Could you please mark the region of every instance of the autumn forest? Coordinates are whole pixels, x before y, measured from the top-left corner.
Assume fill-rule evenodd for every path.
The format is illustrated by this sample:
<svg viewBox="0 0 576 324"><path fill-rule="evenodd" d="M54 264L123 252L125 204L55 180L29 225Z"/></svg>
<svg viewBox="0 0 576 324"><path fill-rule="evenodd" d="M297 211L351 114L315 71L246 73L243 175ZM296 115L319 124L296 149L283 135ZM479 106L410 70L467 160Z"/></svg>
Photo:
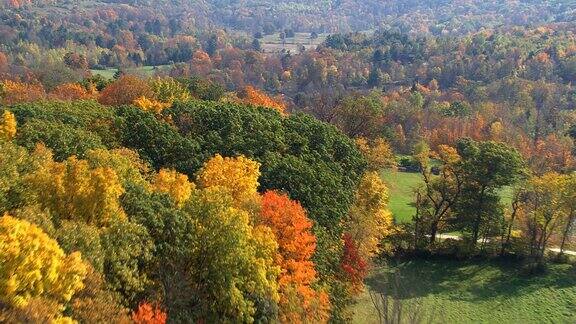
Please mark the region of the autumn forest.
<svg viewBox="0 0 576 324"><path fill-rule="evenodd" d="M102 1L0 0L0 323L393 323L570 323L576 321L576 7L571 1L355 0L299 1L245 0Z"/></svg>

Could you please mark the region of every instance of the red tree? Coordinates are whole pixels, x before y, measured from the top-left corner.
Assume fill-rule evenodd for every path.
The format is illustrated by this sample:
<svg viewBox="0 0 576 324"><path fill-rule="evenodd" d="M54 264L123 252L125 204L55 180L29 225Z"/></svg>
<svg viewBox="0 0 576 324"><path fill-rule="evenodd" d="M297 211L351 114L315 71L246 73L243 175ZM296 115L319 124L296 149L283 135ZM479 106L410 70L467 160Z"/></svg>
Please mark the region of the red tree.
<svg viewBox="0 0 576 324"><path fill-rule="evenodd" d="M328 319L329 309L329 299L324 292L315 291L311 286L316 280L315 265L311 259L316 249L316 237L311 233L312 223L308 218L304 209L298 202L291 200L286 194L282 194L272 191L268 191L262 196L261 223L271 228L275 235L279 246L279 253L276 260L282 271L279 280L281 295L281 321L294 323L303 322L324 322Z"/></svg>
<svg viewBox="0 0 576 324"><path fill-rule="evenodd" d="M280 100L272 98L262 91L255 88L251 86L246 86L243 90L239 92L239 96L244 103L272 108L279 111L280 113L284 114L286 109L286 104Z"/></svg>
<svg viewBox="0 0 576 324"><path fill-rule="evenodd" d="M140 304L138 310L132 314L132 320L137 324L165 324L167 319L166 313L162 311L158 305L145 302Z"/></svg>
<svg viewBox="0 0 576 324"><path fill-rule="evenodd" d="M8 59L6 55L2 52L0 52L0 72L3 72L8 70Z"/></svg>
<svg viewBox="0 0 576 324"><path fill-rule="evenodd" d="M113 106L120 105L126 105L133 104L134 100L143 97L152 98L153 94L152 90L147 82L134 76L125 75L121 77L116 81L107 86L101 93L99 100L100 104Z"/></svg>
<svg viewBox="0 0 576 324"><path fill-rule="evenodd" d="M357 246L350 234L346 233L343 238L344 240L344 249L342 258L341 263L341 267L344 272L346 276L347 281L349 281L356 290L360 290L363 284L363 282L367 274L368 266L367 262L360 257Z"/></svg>

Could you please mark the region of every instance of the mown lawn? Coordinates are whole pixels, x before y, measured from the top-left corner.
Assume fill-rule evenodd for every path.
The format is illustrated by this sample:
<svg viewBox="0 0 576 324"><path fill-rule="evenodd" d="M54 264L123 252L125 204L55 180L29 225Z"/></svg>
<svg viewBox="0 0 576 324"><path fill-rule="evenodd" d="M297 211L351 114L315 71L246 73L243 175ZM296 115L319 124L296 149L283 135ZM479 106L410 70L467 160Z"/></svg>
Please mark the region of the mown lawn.
<svg viewBox="0 0 576 324"><path fill-rule="evenodd" d="M397 222L409 222L413 217L415 213L415 207L412 206L414 198L414 189L422 184L422 176L418 173L401 172L388 170L382 171L382 177L389 189L390 198L389 207Z"/></svg>
<svg viewBox="0 0 576 324"><path fill-rule="evenodd" d="M396 221L402 223L408 222L414 217L416 210L413 204L415 195L413 190L423 184L421 173L403 172L388 170L384 170L381 175L389 189L390 198L389 207L394 216ZM500 190L501 203L507 208L509 208L512 201L513 191L511 187L505 187Z"/></svg>
<svg viewBox="0 0 576 324"><path fill-rule="evenodd" d="M128 72L144 76L153 76L157 70L161 70L160 71L169 69L172 65L163 65L159 66L144 66L132 69L127 69ZM113 68L110 68L102 70L90 70L93 75L97 74L102 76L107 79L112 79L114 75L119 69Z"/></svg>
<svg viewBox="0 0 576 324"><path fill-rule="evenodd" d="M279 52L283 50L290 51L296 54L299 50L300 46L304 46L307 49L314 49L320 44L324 41L329 34L319 34L317 38L312 39L310 33L295 33L295 37L286 38L283 43L279 33L270 35L266 35L260 40L262 48L264 52Z"/></svg>
<svg viewBox="0 0 576 324"><path fill-rule="evenodd" d="M479 261L427 260L414 260L396 264L390 268L399 268L398 284L391 284L392 272L389 268L377 268L367 280L367 287L374 291L392 291L396 286L407 313L419 308L426 319L432 317L433 323L576 323L576 270L573 266L552 264L546 274L534 277L524 275L517 264ZM366 291L361 297L355 307L354 323L378 323L378 316Z"/></svg>

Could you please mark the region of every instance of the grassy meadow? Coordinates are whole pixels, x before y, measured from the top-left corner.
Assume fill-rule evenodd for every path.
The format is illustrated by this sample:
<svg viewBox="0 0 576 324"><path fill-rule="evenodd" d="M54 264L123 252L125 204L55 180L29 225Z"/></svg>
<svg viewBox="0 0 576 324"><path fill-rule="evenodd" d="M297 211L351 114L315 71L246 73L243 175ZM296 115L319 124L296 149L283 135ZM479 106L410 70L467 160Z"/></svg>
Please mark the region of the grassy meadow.
<svg viewBox="0 0 576 324"><path fill-rule="evenodd" d="M384 170L381 175L389 189L390 200L389 203L389 207L396 221L400 223L408 222L414 217L416 210L413 205L414 197L414 189L423 184L422 176L418 173L393 171L394 170ZM501 202L507 207L511 205L513 192L512 187L505 187L500 192Z"/></svg>
<svg viewBox="0 0 576 324"><path fill-rule="evenodd" d="M395 220L398 222L409 222L415 214L415 207L412 205L414 197L413 191L423 183L422 176L418 173L400 172L398 171L386 170L382 172L382 177L389 189L390 200L389 203L389 207L394 216Z"/></svg>
<svg viewBox="0 0 576 324"><path fill-rule="evenodd" d="M136 68L131 69L127 69L127 71L133 74L149 77L154 75L158 71L166 71L170 69L171 65L161 65L159 66L144 66ZM100 75L107 79L112 79L114 75L119 69L113 68L109 68L101 70L92 69L91 72L94 75Z"/></svg>
<svg viewBox="0 0 576 324"><path fill-rule="evenodd" d="M360 297L354 309L354 323L378 323L378 315L367 290L375 292L396 290L407 312L420 311L424 317L424 322L441 323L576 323L576 267L563 264L551 264L547 273L543 275L530 277L523 274L518 264L509 262L479 260L461 261L445 259L434 260L414 259L407 261L393 261L389 267L376 267L366 281L366 290ZM415 188L422 184L421 174L386 170L381 173L390 191L389 207L397 222L409 222L415 213L415 209L412 205ZM503 205L509 206L512 198L512 188L503 188L500 193ZM399 275L393 275L397 268Z"/></svg>
<svg viewBox="0 0 576 324"><path fill-rule="evenodd" d="M314 49L320 44L324 41L329 34L319 34L317 38L312 39L310 33L295 33L294 37L285 38L284 43L281 39L279 33L275 33L277 34L266 35L260 40L263 52L272 53L280 52L283 50L290 51L293 53L298 53L300 46L304 46L307 49Z"/></svg>
<svg viewBox="0 0 576 324"><path fill-rule="evenodd" d="M458 261L441 259L443 260L412 260L393 265L389 268L377 268L366 281L367 288L376 292L396 290L406 310L419 309L424 318L434 323L576 323L576 268L570 265L552 264L545 275L533 277L526 277L515 263L507 263L480 261ZM355 307L354 323L378 323L378 317L368 293L364 292ZM399 269L399 276L393 276L392 269ZM394 285L390 282L399 282Z"/></svg>

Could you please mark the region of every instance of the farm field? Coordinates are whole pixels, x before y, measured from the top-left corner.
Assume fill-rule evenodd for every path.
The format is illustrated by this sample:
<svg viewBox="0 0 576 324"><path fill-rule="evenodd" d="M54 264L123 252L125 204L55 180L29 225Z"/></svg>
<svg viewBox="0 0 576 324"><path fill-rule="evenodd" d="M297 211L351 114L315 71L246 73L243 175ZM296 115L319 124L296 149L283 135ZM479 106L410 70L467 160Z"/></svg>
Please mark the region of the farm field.
<svg viewBox="0 0 576 324"><path fill-rule="evenodd" d="M304 46L307 49L314 49L320 44L324 41L329 34L319 34L317 38L312 39L310 33L295 33L295 37L285 38L285 41L283 43L279 33L270 35L266 35L260 40L263 51L269 53L274 53L279 52L283 50L290 51L296 54L299 50L300 46Z"/></svg>
<svg viewBox="0 0 576 324"><path fill-rule="evenodd" d="M480 261L455 261L454 260L413 260L397 265L400 270L399 284L393 286L398 287L400 299L406 304L406 308L421 309L422 315L434 323L574 323L576 319L576 269L570 265L552 264L545 275L534 277L525 277L518 268L517 264ZM354 323L378 323L377 313L370 299L368 292L364 292L354 309ZM368 290L377 291L391 291L394 287L389 283L393 272L384 268L377 268L366 281Z"/></svg>
<svg viewBox="0 0 576 324"><path fill-rule="evenodd" d="M162 65L158 66L144 66L132 69L128 69L129 72L139 75L146 76L153 76L156 71L165 71L169 69L172 65ZM99 70L94 69L90 70L93 75L100 75L107 79L112 79L114 75L119 69L113 68L107 68L109 69Z"/></svg>

